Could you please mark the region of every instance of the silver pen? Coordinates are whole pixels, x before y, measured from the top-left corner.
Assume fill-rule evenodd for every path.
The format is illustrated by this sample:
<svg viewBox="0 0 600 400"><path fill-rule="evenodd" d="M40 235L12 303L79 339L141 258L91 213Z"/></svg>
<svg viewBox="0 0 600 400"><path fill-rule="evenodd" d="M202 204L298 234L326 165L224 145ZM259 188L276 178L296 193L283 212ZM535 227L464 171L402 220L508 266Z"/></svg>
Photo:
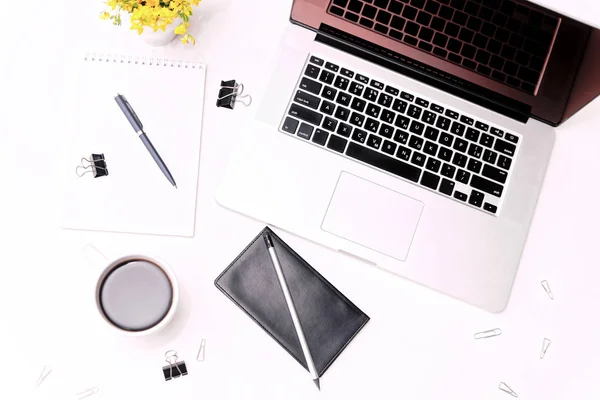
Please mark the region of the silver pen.
<svg viewBox="0 0 600 400"><path fill-rule="evenodd" d="M177 189L177 186L174 179L163 160L160 156L143 130L143 126L135 112L127 100L121 93L114 97L116 102L120 108L147 149L160 169L172 185Z"/></svg>
<svg viewBox="0 0 600 400"><path fill-rule="evenodd" d="M292 318L293 323L300 343L301 345L306 362L313 381L320 390L320 386L319 377L308 345L295 307L284 275L276 253L273 244L272 240L269 234L265 232L264 239L279 281L281 287L283 291L287 306Z"/></svg>

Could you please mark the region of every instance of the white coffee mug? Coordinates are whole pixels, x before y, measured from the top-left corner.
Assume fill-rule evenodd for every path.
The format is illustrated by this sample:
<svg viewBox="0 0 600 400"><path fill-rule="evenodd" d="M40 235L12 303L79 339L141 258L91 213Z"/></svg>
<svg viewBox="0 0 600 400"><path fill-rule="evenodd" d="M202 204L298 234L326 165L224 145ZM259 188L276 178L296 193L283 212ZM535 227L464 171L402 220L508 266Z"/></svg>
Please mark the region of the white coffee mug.
<svg viewBox="0 0 600 400"><path fill-rule="evenodd" d="M179 303L180 291L176 276L166 262L153 256L135 254L123 256L112 260L108 259L92 245L88 244L84 248L83 252L87 260L95 267L102 271L96 283L95 298L97 308L100 315L112 329L129 336L140 336L153 334L161 330L173 320Z"/></svg>

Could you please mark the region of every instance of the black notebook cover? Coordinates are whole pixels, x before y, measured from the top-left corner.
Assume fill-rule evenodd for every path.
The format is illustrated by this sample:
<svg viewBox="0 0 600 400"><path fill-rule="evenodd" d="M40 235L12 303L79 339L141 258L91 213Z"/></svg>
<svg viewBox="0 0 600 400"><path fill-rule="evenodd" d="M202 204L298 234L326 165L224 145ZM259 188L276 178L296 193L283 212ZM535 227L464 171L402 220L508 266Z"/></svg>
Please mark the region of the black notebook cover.
<svg viewBox="0 0 600 400"><path fill-rule="evenodd" d="M369 317L359 309L315 270L274 233L267 226L215 281L215 285L227 296L244 311L304 367L308 369L285 299L269 254L262 236L266 231L270 234L285 277L317 371L320 377L368 321Z"/></svg>

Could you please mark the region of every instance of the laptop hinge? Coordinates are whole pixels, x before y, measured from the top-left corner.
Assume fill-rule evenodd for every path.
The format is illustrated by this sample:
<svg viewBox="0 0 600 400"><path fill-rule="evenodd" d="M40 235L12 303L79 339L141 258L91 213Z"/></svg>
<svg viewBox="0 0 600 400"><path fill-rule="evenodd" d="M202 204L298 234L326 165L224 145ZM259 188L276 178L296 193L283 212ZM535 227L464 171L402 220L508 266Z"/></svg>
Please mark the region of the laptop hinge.
<svg viewBox="0 0 600 400"><path fill-rule="evenodd" d="M527 122L531 113L531 106L462 79L435 68L431 67L405 56L322 23L316 36L315 41L328 45L416 80L508 117L523 123Z"/></svg>

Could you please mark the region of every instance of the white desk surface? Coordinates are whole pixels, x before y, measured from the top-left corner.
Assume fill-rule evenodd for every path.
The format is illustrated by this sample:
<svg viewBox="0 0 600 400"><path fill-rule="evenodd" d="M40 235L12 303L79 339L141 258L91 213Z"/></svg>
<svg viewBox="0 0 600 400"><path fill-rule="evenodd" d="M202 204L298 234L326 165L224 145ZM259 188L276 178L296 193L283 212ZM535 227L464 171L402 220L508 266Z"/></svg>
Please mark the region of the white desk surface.
<svg viewBox="0 0 600 400"><path fill-rule="evenodd" d="M264 225L221 208L212 197L232 147L257 108L217 109L214 105L220 79L238 79L258 99L267 78L266 65L288 20L290 1L205 0L196 14L202 19L194 25L198 44L190 48L176 42L163 49L146 49L134 34L96 19L103 5L71 0L39 1L25 12L17 10L0 23L0 269L0 338L2 345L0 368L0 399L74 399L76 393L95 386L101 391L89 399L336 399L340 398L493 400L511 398L496 388L501 381L508 383L523 399L600 399L600 325L598 316L600 271L597 253L600 227L599 196L600 101L595 101L559 129L555 150L508 308L501 314L490 314L279 230L288 243L373 319L323 376L321 394L316 391L307 373L280 347L213 286L213 280ZM208 68L199 183L196 234L193 239L61 230L59 224L61 162L68 111L62 107L72 81L68 59L79 49L149 52L179 59L205 59ZM81 260L79 250L90 241L111 257L133 252L146 252L166 259L173 267L182 285L182 306L177 320L162 335L144 339L126 338L107 332L95 312L93 297L95 271ZM189 375L170 383L162 380L163 352L175 348L190 370ZM472 339L475 332L498 327L504 331L500 337L481 341ZM51 365L54 370L38 390L34 385L44 365ZM194 361L201 338L207 338L206 362ZM553 341L544 360L538 358L544 336ZM548 279L557 299L550 300L539 283Z"/></svg>
<svg viewBox="0 0 600 400"><path fill-rule="evenodd" d="M550 10L552 10L568 17L578 20L596 28L600 28L600 9L597 0L528 0Z"/></svg>

